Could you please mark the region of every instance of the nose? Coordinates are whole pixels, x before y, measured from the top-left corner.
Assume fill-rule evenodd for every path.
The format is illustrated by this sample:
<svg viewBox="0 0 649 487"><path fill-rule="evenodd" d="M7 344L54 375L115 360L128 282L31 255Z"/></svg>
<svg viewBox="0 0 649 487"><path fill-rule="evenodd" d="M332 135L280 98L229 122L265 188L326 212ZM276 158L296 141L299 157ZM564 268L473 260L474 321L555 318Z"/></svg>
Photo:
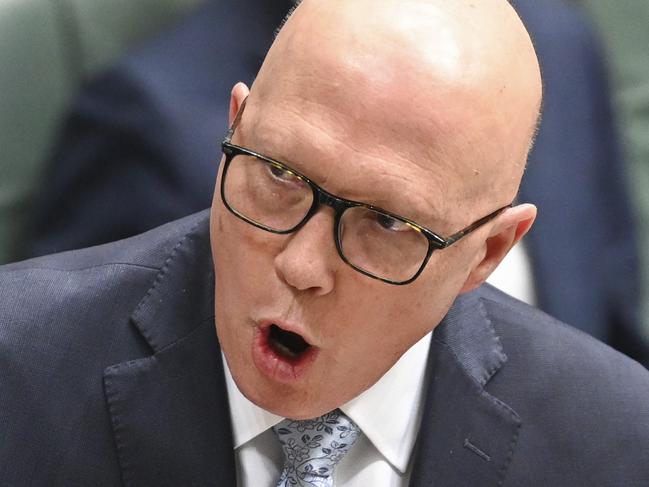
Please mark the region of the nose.
<svg viewBox="0 0 649 487"><path fill-rule="evenodd" d="M301 292L307 291L318 296L326 295L333 290L335 279L335 272L341 261L338 255L332 235L334 218L332 209L322 207L307 223L296 232L287 236L286 242L280 253L275 258L275 268L279 277L290 286Z"/></svg>

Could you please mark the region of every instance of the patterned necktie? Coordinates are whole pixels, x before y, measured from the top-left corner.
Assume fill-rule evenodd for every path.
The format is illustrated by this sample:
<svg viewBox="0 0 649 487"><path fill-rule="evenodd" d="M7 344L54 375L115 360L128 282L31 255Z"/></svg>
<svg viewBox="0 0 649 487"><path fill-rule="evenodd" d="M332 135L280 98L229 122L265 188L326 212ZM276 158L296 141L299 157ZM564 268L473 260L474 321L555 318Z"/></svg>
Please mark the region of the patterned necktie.
<svg viewBox="0 0 649 487"><path fill-rule="evenodd" d="M280 479L277 487L333 487L333 471L335 467L350 449L360 434L360 428L338 409L318 418L311 420L296 421L287 419L272 428L282 445L286 459Z"/></svg>

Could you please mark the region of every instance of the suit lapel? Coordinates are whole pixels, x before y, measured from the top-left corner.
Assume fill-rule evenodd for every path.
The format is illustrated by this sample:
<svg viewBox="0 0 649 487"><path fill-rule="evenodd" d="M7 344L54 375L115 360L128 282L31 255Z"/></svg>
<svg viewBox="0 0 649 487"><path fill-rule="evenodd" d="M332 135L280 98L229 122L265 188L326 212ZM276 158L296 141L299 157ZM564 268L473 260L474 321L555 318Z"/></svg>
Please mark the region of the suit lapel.
<svg viewBox="0 0 649 487"><path fill-rule="evenodd" d="M228 403L220 353L213 320L213 303L214 289L207 217L204 213L197 226L177 244L151 287L130 319L154 352L151 356L106 368L104 376L104 387L124 484L128 486L193 485L235 485L234 455Z"/></svg>
<svg viewBox="0 0 649 487"><path fill-rule="evenodd" d="M503 481L516 444L521 423L517 414L508 406L485 391L484 387L505 362L506 358L478 293L470 293L459 298L444 320L435 331L429 358L429 383L410 485L416 487L498 486Z"/></svg>

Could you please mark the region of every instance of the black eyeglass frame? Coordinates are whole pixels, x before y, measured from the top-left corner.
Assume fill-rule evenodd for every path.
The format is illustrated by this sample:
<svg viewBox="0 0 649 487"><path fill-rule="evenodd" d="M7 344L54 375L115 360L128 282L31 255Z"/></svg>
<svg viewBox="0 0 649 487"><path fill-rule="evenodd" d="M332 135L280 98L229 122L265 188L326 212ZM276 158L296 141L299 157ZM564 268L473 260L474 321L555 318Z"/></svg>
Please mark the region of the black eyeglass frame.
<svg viewBox="0 0 649 487"><path fill-rule="evenodd" d="M362 274L392 285L406 285L412 283L424 270L434 250L442 250L450 246L494 218L506 209L511 207L512 203L502 207L472 223L463 229L445 238L425 227L409 219L373 205L339 197L325 190L306 176L281 162L254 151L232 143L231 141L245 106L245 100L237 115L222 144L222 150L225 156L224 166L221 178L221 199L228 210L236 217L256 227L271 233L283 235L296 232L309 221L312 216L318 211L321 205L330 206L334 211L334 223L333 228L335 245L339 255L346 264ZM376 275L357 266L348 260L342 249L340 238L340 221L344 213L348 208L363 207L382 214L405 223L415 230L423 234L428 239L428 247L426 255L416 273L408 279L403 281L396 281ZM236 155L243 155L255 157L268 163L299 178L309 185L313 193L313 203L301 221L288 230L277 230L250 219L230 206L225 196L225 182L228 168Z"/></svg>

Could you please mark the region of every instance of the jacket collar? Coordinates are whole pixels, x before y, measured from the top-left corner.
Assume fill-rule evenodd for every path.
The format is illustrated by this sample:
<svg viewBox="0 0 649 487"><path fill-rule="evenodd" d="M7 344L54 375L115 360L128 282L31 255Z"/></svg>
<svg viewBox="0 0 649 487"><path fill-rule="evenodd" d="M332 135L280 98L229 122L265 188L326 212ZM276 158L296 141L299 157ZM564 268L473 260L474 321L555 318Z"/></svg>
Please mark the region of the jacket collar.
<svg viewBox="0 0 649 487"><path fill-rule="evenodd" d="M420 487L432 485L439 487L463 485L500 486L506 474L518 438L521 422L517 414L507 405L487 392L484 387L507 360L478 290L459 297L447 315L434 332L428 364L430 379L410 485Z"/></svg>
<svg viewBox="0 0 649 487"><path fill-rule="evenodd" d="M108 367L104 375L104 387L124 482L126 486L167 485L236 485L233 444L223 367L214 324L214 281L209 238L208 212L197 216L194 228L176 244L152 285L130 318L154 353L149 357ZM505 404L485 391L484 387L505 362L506 358L478 291L459 297L433 335L428 364L430 377L415 454L411 485L418 486L497 485L504 477L516 443L521 422L516 413Z"/></svg>

